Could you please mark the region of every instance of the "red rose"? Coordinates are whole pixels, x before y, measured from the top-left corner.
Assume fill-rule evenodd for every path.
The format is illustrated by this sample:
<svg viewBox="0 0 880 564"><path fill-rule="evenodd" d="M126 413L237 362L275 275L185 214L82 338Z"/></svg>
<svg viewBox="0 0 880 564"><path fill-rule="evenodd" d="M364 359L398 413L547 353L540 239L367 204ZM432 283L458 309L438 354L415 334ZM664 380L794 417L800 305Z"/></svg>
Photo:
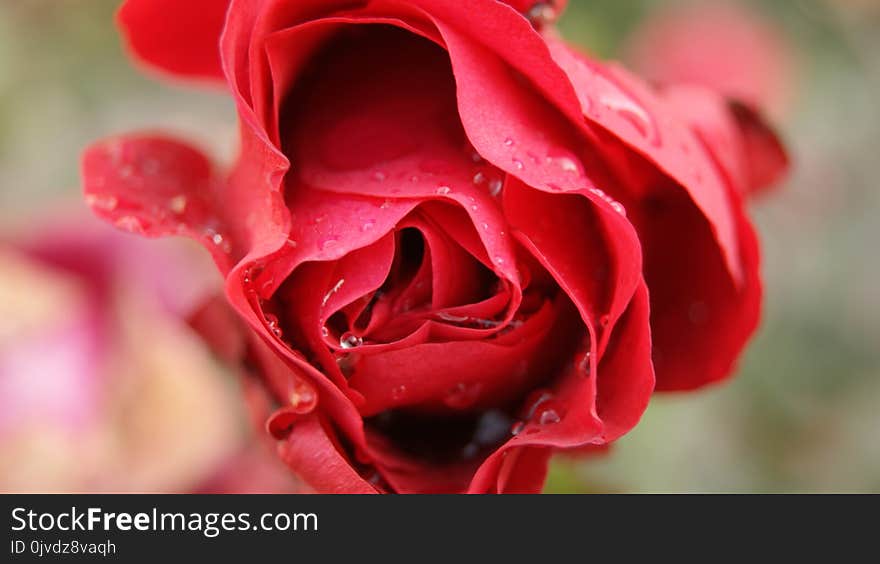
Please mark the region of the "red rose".
<svg viewBox="0 0 880 564"><path fill-rule="evenodd" d="M738 122L706 92L693 94L710 108L691 116L670 93L656 93L620 69L581 57L547 34L555 6L511 6L494 0L328 1L235 0L188 2L129 0L119 14L133 52L148 64L185 77L223 81L236 101L241 125L241 153L230 175L216 175L200 152L171 140L146 135L117 138L93 146L84 158L85 188L97 213L124 228L149 235L184 234L204 242L225 276L227 299L257 335L239 355L260 375L279 408L267 423L286 462L319 492L527 492L540 490L553 450L608 444L636 425L655 386L651 331L654 335L658 387L688 389L725 376L756 323L760 301L757 246L740 201L750 182L747 143ZM231 341L232 329L213 331L216 342Z"/></svg>

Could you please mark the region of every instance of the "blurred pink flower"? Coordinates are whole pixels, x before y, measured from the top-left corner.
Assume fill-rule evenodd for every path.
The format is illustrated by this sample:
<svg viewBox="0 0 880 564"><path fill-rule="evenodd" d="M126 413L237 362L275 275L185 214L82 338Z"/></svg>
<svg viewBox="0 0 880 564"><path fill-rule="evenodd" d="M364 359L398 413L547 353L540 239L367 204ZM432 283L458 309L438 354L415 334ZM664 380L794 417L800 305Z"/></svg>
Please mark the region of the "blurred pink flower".
<svg viewBox="0 0 880 564"><path fill-rule="evenodd" d="M684 83L707 87L768 113L774 117L782 117L790 107L794 92L795 66L793 50L783 32L770 21L741 2L723 2L690 2L677 6L660 8L636 29L624 45L624 57L629 65L645 77L661 83Z"/></svg>
<svg viewBox="0 0 880 564"><path fill-rule="evenodd" d="M214 481L213 491L290 491L294 485L285 469L255 441L235 379L221 369L199 337L186 324L185 315L217 287L212 268L180 241L149 242L118 232L78 213L65 212L30 219L27 227L0 235L0 491L199 491L207 481ZM218 480L216 476L236 474L237 480Z"/></svg>

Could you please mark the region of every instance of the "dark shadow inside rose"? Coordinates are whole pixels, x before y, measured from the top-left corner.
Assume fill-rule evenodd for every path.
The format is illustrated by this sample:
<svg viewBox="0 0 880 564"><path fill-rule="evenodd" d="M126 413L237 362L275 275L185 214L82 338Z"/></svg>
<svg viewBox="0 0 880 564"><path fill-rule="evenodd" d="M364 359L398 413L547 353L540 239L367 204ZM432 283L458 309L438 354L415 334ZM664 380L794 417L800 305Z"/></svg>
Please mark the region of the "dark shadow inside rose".
<svg viewBox="0 0 880 564"><path fill-rule="evenodd" d="M358 171L370 169L373 165L396 160L423 149L432 133L441 127L443 136L452 135L464 143L464 136L457 114L455 83L447 53L434 43L401 29L386 25L344 26L324 41L285 98L280 111L280 136L284 152L292 157L294 174L298 174L297 161L306 166L338 171Z"/></svg>

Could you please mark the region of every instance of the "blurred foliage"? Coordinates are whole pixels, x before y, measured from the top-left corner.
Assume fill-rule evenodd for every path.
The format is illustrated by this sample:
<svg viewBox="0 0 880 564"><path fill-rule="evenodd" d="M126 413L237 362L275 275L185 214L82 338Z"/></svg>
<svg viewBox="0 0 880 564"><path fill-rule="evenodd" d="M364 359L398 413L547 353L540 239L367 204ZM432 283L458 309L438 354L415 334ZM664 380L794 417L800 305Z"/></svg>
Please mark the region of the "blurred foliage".
<svg viewBox="0 0 880 564"><path fill-rule="evenodd" d="M786 185L753 206L764 245L766 289L765 321L733 380L699 393L657 396L638 428L605 455L578 460L562 457L554 463L547 491L880 491L880 346L880 266L874 246L880 240L877 143L880 139L880 2L869 0L758 0L746 2L780 28L797 55L796 103L780 127L792 149L796 168ZM87 142L101 136L138 128L162 129L185 136L228 160L234 148L235 125L231 103L220 93L163 84L142 75L125 59L112 19L116 0L7 0L0 3L0 213L5 224L58 199L77 200L78 155ZM656 0L573 0L560 25L563 35L601 57L618 58L626 37L643 18L676 2Z"/></svg>

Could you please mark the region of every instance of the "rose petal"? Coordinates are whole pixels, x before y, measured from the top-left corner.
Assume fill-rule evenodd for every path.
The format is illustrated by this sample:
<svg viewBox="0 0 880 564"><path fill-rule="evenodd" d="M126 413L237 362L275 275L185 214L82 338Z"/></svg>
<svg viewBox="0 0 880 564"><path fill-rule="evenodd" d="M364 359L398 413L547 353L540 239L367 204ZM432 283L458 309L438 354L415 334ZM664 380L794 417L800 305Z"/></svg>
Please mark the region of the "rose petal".
<svg viewBox="0 0 880 564"><path fill-rule="evenodd" d="M668 118L676 114L637 79L618 67L602 66L576 54L561 42L550 40L549 44L555 61L565 70L578 93L584 115L591 121L603 127L647 158L684 188L712 225L712 232L725 259L731 276L737 283L742 280L743 274L740 262L735 218L728 199L727 187L711 159L684 122Z"/></svg>
<svg viewBox="0 0 880 564"><path fill-rule="evenodd" d="M376 493L376 489L355 472L350 462L341 455L335 443L328 435L317 416L310 416L296 423L286 441L279 443L278 452L283 461L311 486L322 493L347 494L361 494Z"/></svg>
<svg viewBox="0 0 880 564"><path fill-rule="evenodd" d="M225 20L229 0L126 0L116 16L125 36L128 48L134 57L159 70L171 73L180 77L225 82L220 62L219 41Z"/></svg>
<svg viewBox="0 0 880 564"><path fill-rule="evenodd" d="M661 390L692 389L728 376L743 347L756 328L760 316L761 293L758 246L753 230L740 209L739 234L744 279L738 287L732 283L710 236L710 227L704 216L673 186L668 191L646 201L643 211L633 210L645 243L645 276L651 291L651 319L654 338L654 362L657 373L657 387Z"/></svg>
<svg viewBox="0 0 880 564"><path fill-rule="evenodd" d="M213 202L216 196L217 183L212 174L211 164L203 154L190 146L171 139L145 134L139 134L109 139L95 144L88 148L82 159L82 176L86 200L95 214L123 230L152 237L167 235L184 235L199 241L211 252L222 272L228 270L232 260L231 256L237 249L223 222L215 213Z"/></svg>

